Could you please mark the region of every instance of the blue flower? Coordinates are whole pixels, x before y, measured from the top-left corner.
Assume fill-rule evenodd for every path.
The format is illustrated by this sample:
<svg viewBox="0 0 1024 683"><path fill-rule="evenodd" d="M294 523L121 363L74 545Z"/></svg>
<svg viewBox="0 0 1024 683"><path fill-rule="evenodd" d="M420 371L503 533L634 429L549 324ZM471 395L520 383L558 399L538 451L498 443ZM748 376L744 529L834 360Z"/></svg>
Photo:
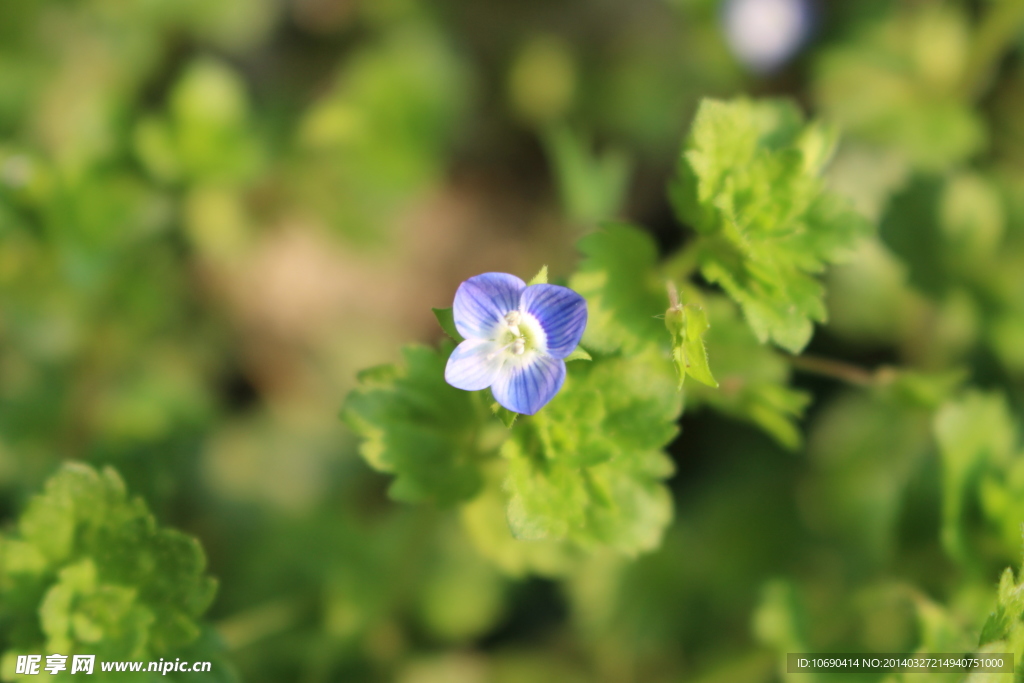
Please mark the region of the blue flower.
<svg viewBox="0 0 1024 683"><path fill-rule="evenodd" d="M562 387L566 373L565 358L578 346L587 322L586 302L579 294L565 287L547 284L526 285L520 278L504 273L484 273L462 282L455 295L453 314L456 328L465 340L452 352L445 370L445 380L456 388L472 391L490 387L497 402L510 411L531 415L547 404Z"/></svg>

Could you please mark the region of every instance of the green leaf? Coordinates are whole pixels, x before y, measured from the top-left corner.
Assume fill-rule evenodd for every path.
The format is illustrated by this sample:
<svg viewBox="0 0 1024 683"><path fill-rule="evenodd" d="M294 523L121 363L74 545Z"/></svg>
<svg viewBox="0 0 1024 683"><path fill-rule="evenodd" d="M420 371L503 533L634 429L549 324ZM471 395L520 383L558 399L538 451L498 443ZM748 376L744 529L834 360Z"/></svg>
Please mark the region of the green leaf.
<svg viewBox="0 0 1024 683"><path fill-rule="evenodd" d="M578 360L584 360L589 361L593 360L589 353L584 349L579 346L571 352L564 360L567 362Z"/></svg>
<svg viewBox="0 0 1024 683"><path fill-rule="evenodd" d="M445 334L453 340L457 344L465 340L458 331L454 321L453 312L453 308L450 307L441 309L437 308L432 308L434 315Z"/></svg>
<svg viewBox="0 0 1024 683"><path fill-rule="evenodd" d="M519 414L506 408L495 402L491 404L491 410L501 421L507 428L511 429L517 419Z"/></svg>
<svg viewBox="0 0 1024 683"><path fill-rule="evenodd" d="M995 611L991 613L983 627L979 641L980 645L1005 638L1013 627L1015 623L1021 620L1024 615L1024 591L1020 591L1015 584L1014 571L1010 568L1006 568L1000 578L997 596L997 605Z"/></svg>
<svg viewBox="0 0 1024 683"><path fill-rule="evenodd" d="M696 248L700 270L706 279L721 286L743 308L744 315L760 341L771 341L797 354L811 338L814 323L826 320L822 288L816 277L827 264L845 257L871 227L836 196L827 192L818 176L834 145L834 133L816 123L804 128L800 112L789 102L736 100L729 102L706 100L699 107L671 194L680 218L701 233Z"/></svg>
<svg viewBox="0 0 1024 683"><path fill-rule="evenodd" d="M586 550L607 545L628 556L655 548L671 518L671 497L660 481L672 473L672 463L661 450L676 435L681 402L665 362L656 351L631 358L612 358L575 366L563 389L545 409L525 423L501 449L509 464L505 488L509 495L508 520L514 535L519 539L564 541Z"/></svg>
<svg viewBox="0 0 1024 683"><path fill-rule="evenodd" d="M39 610L14 617L22 620L13 647L51 652L90 652L104 658L152 658L174 652L194 641L201 634L198 619L211 603L217 583L205 573L205 556L196 540L178 531L159 527L141 500L129 498L122 480L111 467L100 472L81 464L67 464L47 482L44 492L31 499L13 536L0 536L0 605L24 604L17 591L26 591Z"/></svg>
<svg viewBox="0 0 1024 683"><path fill-rule="evenodd" d="M1018 582L1011 568L1006 568L1000 578L998 587L995 607L983 625L978 642L980 652L1004 652L1013 654L1016 663L1024 656L1024 583ZM969 680L974 681L978 675L974 674ZM1003 679L992 676L993 681Z"/></svg>
<svg viewBox="0 0 1024 683"><path fill-rule="evenodd" d="M666 308L666 297L656 269L657 251L652 239L639 229L623 224L609 224L597 232L580 239L579 246L585 257L578 271L570 280L570 287L582 295L588 302L588 322L582 343L589 349L603 353L610 353L621 350L632 354L651 344L660 344L664 336L662 325L658 318Z"/></svg>
<svg viewBox="0 0 1024 683"><path fill-rule="evenodd" d="M672 338L672 354L679 378L679 389L683 386L686 374L706 385L717 388L718 384L712 375L708 362L707 353L703 338L705 333L710 327L705 311L701 307L694 304L681 305L677 304L666 310L665 321Z"/></svg>
<svg viewBox="0 0 1024 683"><path fill-rule="evenodd" d="M545 264L538 272L527 284L528 286L536 284L548 284L548 268Z"/></svg>
<svg viewBox="0 0 1024 683"><path fill-rule="evenodd" d="M556 179L563 209L571 220L588 225L616 217L624 206L631 167L630 159L622 151L611 149L600 155L591 151L584 139L565 128L559 127L548 132L543 139L547 155L553 164Z"/></svg>
<svg viewBox="0 0 1024 683"><path fill-rule="evenodd" d="M708 316L716 322L704 335L704 342L712 350L719 389L715 390L701 385L690 386L687 390L687 404L695 408L705 404L726 414L757 424L785 448L797 449L803 439L795 422L802 414L810 398L806 393L789 387L790 366L769 348L759 343L749 328L739 317L735 305L720 296L707 296L703 303Z"/></svg>
<svg viewBox="0 0 1024 683"><path fill-rule="evenodd" d="M486 484L481 494L461 507L460 516L462 524L477 550L505 573L514 577L522 577L531 573L547 576L563 576L586 558L585 554L561 541L551 539L529 540L514 537L510 528L507 512L507 495L502 484L507 478L509 463L503 459L490 462L484 469Z"/></svg>
<svg viewBox="0 0 1024 683"><path fill-rule="evenodd" d="M472 498L481 486L480 462L494 452L504 436L487 428L488 424L499 427L488 418L486 405L481 399L484 392L466 392L448 385L444 379L444 369L451 347L449 343L442 352L424 347L409 347L404 350L404 366L389 366L361 376L359 385L348 397L342 415L344 420L361 439L360 454L376 470L396 475L389 492L395 499L410 502L431 500L443 506Z"/></svg>
<svg viewBox="0 0 1024 683"><path fill-rule="evenodd" d="M974 488L978 475L986 464L1004 464L1009 460L1017 441L1016 426L1002 394L987 394L971 390L961 398L946 403L935 416L933 427L942 459L943 503L942 542L948 553L955 558L965 562L972 555L966 541L968 536L963 517L968 498Z"/></svg>

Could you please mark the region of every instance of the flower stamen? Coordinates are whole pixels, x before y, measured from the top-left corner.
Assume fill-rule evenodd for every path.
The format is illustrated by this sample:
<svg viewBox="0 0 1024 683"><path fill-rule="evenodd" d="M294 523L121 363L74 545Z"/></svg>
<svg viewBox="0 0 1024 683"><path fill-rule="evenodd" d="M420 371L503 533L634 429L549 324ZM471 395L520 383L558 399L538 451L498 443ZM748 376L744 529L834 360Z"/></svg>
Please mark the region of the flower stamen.
<svg viewBox="0 0 1024 683"><path fill-rule="evenodd" d="M505 320L510 332L517 337L522 336L518 326L521 319L520 311L516 310L513 310L505 315Z"/></svg>

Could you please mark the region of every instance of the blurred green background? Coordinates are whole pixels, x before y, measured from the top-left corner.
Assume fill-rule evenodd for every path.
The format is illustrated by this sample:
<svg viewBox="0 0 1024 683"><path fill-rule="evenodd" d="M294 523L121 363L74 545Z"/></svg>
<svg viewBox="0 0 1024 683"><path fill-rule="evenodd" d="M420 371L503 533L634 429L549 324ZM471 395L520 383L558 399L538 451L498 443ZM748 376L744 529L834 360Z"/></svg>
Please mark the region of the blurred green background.
<svg viewBox="0 0 1024 683"><path fill-rule="evenodd" d="M63 460L113 466L160 521L199 538L220 587L206 619L243 681L454 683L780 681L779 653L798 650L949 651L972 646L993 602L1000 570L1020 560L1024 478L1017 431L1024 388L1024 1L834 0L800 4L798 26L759 18L737 28L736 6L714 0L1 0L0 5L0 521L9 527ZM625 218L649 228L666 254L691 234L673 218L665 189L700 97L791 96L809 113L840 125L844 137L827 180L879 226L879 234L826 276L830 322L819 329L808 352L843 363L842 372L796 372L792 382L812 397L798 436L741 422L705 393L691 401L673 446L675 519L660 549L633 561L603 554L535 576L493 563L454 511L391 502L387 478L366 466L337 414L360 368L398 359L402 344L441 337L429 308L449 306L459 281L491 269L528 277L546 263L557 279L573 272L576 240L605 218ZM895 383L844 371L883 366L914 369ZM774 53L757 39L792 34Z"/></svg>

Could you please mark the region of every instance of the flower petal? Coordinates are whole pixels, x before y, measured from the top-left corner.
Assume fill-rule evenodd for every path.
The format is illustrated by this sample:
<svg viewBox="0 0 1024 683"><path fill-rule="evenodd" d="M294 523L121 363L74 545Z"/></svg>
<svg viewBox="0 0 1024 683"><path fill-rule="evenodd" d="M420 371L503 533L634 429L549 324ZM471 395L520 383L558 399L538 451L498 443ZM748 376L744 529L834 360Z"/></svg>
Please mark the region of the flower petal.
<svg viewBox="0 0 1024 683"><path fill-rule="evenodd" d="M504 358L497 343L493 341L478 339L469 339L460 343L451 354L445 369L445 379L448 384L459 389L470 391L485 389L494 383L502 366Z"/></svg>
<svg viewBox="0 0 1024 683"><path fill-rule="evenodd" d="M508 312L519 308L520 296L526 285L519 277L503 273L486 273L472 277L460 284L455 295L453 310L453 315L456 327L461 335L466 338L492 339L496 326Z"/></svg>
<svg viewBox="0 0 1024 683"><path fill-rule="evenodd" d="M492 392L496 401L508 410L528 415L534 414L552 399L564 384L566 372L565 362L545 354L536 354L530 361L521 364L507 363L502 369L492 387Z"/></svg>
<svg viewBox="0 0 1024 683"><path fill-rule="evenodd" d="M569 288L547 284L539 284L528 286L522 295L521 305L523 310L533 315L540 324L546 335L547 341L547 352L556 359L562 359L569 355L579 343L587 323L587 309L585 299Z"/></svg>

